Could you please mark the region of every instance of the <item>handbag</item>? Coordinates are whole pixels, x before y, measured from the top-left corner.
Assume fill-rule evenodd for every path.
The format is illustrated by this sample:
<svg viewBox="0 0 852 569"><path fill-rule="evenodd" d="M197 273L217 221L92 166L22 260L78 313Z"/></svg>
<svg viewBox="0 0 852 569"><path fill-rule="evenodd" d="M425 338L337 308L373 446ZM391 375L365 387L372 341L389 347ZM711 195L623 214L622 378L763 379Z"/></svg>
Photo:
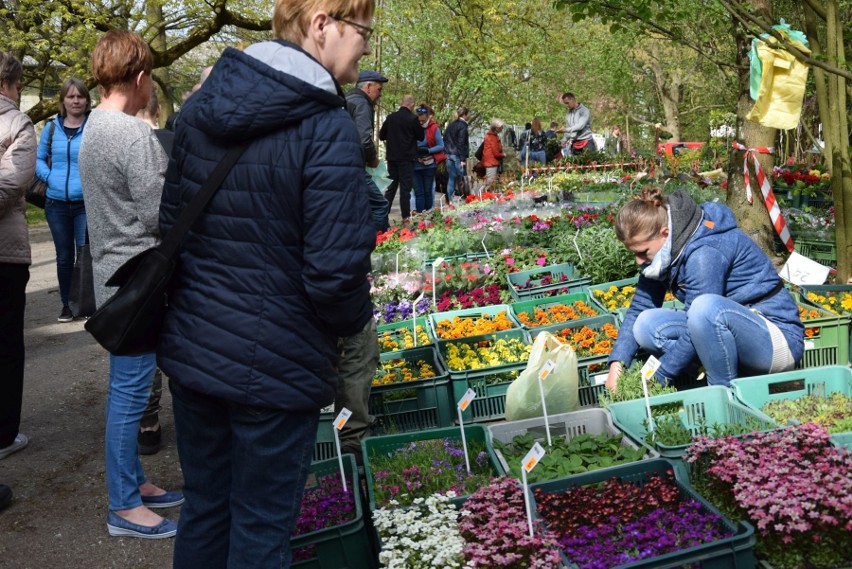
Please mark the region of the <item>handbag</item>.
<svg viewBox="0 0 852 569"><path fill-rule="evenodd" d="M89 317L95 312L96 308L92 262L91 252L87 234L86 242L79 248L73 269L69 295L69 307L75 317Z"/></svg>
<svg viewBox="0 0 852 569"><path fill-rule="evenodd" d="M44 210L45 207L47 183L34 174L31 183L25 193L25 198L27 202ZM52 141L55 129L55 121L51 119L49 130L47 145L47 162L49 167L52 168Z"/></svg>
<svg viewBox="0 0 852 569"><path fill-rule="evenodd" d="M168 303L169 285L173 275L180 246L189 230L219 187L230 170L246 149L247 143L228 150L188 205L181 212L174 225L159 244L136 255L124 263L106 282L106 286L117 286L118 290L86 321L85 327L98 343L114 355L136 355L150 353L155 351Z"/></svg>

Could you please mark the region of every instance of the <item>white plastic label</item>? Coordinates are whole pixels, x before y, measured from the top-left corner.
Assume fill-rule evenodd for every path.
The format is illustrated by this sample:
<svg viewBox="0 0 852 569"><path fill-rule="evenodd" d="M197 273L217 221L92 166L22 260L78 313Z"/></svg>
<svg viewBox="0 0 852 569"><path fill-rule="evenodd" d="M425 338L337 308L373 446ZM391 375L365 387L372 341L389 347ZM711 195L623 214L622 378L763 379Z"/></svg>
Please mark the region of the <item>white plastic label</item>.
<svg viewBox="0 0 852 569"><path fill-rule="evenodd" d="M336 430L341 430L352 415L351 411L344 407L335 419L334 423Z"/></svg>
<svg viewBox="0 0 852 569"><path fill-rule="evenodd" d="M653 377L660 365L659 361L655 356L650 356L646 363L643 366L641 370L641 375L644 381L648 381Z"/></svg>
<svg viewBox="0 0 852 569"><path fill-rule="evenodd" d="M600 374L592 376L593 385L597 386L598 385L602 385L606 383L608 376L607 372L603 374Z"/></svg>
<svg viewBox="0 0 852 569"><path fill-rule="evenodd" d="M529 452L524 456L522 463L522 467L526 472L530 472L539 462L545 456L545 450L537 441Z"/></svg>
<svg viewBox="0 0 852 569"><path fill-rule="evenodd" d="M816 346L814 340L806 340L805 339L804 344L806 350L812 350L816 348Z"/></svg>
<svg viewBox="0 0 852 569"><path fill-rule="evenodd" d="M555 367L555 361L548 359L542 367L539 373L539 380L543 381L550 375Z"/></svg>
<svg viewBox="0 0 852 569"><path fill-rule="evenodd" d="M458 407L461 411L465 411L470 404L476 397L476 393L473 389L469 388L468 389L458 403Z"/></svg>

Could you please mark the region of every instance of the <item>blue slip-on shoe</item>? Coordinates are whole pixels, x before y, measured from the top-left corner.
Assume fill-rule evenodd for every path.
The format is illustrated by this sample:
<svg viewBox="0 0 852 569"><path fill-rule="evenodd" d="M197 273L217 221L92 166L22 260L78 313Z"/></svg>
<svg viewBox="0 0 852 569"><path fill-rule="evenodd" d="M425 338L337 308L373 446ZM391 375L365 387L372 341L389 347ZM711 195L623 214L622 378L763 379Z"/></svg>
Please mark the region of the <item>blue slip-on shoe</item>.
<svg viewBox="0 0 852 569"><path fill-rule="evenodd" d="M177 531L177 526L175 522L165 519L159 525L151 527L144 526L130 522L110 511L108 515L108 519L107 528L110 536L143 538L144 539L157 539L170 538L175 536Z"/></svg>
<svg viewBox="0 0 852 569"><path fill-rule="evenodd" d="M168 491L163 494L155 496L143 496L141 497L143 505L151 509L160 509L178 506L184 503L185 499L183 493L179 491Z"/></svg>

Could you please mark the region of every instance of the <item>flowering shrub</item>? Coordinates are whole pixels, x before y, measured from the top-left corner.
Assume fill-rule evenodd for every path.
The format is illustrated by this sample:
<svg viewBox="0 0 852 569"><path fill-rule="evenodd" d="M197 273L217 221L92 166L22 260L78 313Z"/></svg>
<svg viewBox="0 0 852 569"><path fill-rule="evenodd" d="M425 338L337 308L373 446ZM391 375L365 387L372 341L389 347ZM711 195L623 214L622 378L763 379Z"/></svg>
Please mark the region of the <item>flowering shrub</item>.
<svg viewBox="0 0 852 569"><path fill-rule="evenodd" d="M852 453L832 446L825 430L811 423L754 434L745 438L698 439L686 452L684 460L692 465L691 477L694 487L733 519L747 519L756 526L758 539L756 551L767 558L776 569L797 569L809 567L848 567L852 561Z"/></svg>
<svg viewBox="0 0 852 569"><path fill-rule="evenodd" d="M405 326L391 330L380 331L378 335L379 344L381 353L391 352L415 347L414 338L414 333L411 327ZM417 346L432 345L431 339L425 330L424 326L417 324L416 326Z"/></svg>
<svg viewBox="0 0 852 569"><path fill-rule="evenodd" d="M405 359L395 359L382 362L376 372L372 381L372 386L385 385L394 383L407 382L435 377L435 371L433 366L423 360L418 360L415 364Z"/></svg>
<svg viewBox="0 0 852 569"><path fill-rule="evenodd" d="M368 458L373 475L373 485L376 506L383 507L395 499L400 507L412 504L416 498L452 491L459 495L467 495L489 482L494 470L483 444L476 441L467 440L471 472L466 470L463 448L460 441L448 439L430 439L413 441L386 455L374 454Z"/></svg>
<svg viewBox="0 0 852 569"><path fill-rule="evenodd" d="M811 194L816 190L829 188L830 182L830 174L825 169L823 165L817 164L810 165L802 163L797 163L792 157L782 166L777 166L773 169L772 178L774 186L781 187L791 188L801 193Z"/></svg>
<svg viewBox="0 0 852 569"><path fill-rule="evenodd" d="M458 512L450 500L456 496L454 492L448 492L444 495L433 494L426 498L416 498L409 508L398 508L399 502L392 500L388 503L388 508L381 508L373 511L373 522L381 540L380 563L389 569L431 568L438 567L449 569L465 567L462 551L465 545L460 533L458 523Z"/></svg>
<svg viewBox="0 0 852 569"><path fill-rule="evenodd" d="M553 568L560 565L560 558L555 540L546 531L540 521L534 522L535 538L529 536L522 490L518 482L512 478L501 477L477 490L464 504L458 528L466 542L464 555L472 567L499 567L509 569Z"/></svg>
<svg viewBox="0 0 852 569"><path fill-rule="evenodd" d="M446 359L448 367L452 371L474 370L499 366L507 364L526 362L529 358L532 346L516 338L506 339L501 338L497 340L490 340L475 342L449 342L446 347Z"/></svg>
<svg viewBox="0 0 852 569"><path fill-rule="evenodd" d="M544 307L534 307L532 318L528 312L519 312L517 316L521 323L530 327L538 327L553 324L555 324L596 316L600 313L585 302L578 300L569 305L563 304L556 304Z"/></svg>
<svg viewBox="0 0 852 569"><path fill-rule="evenodd" d="M355 505L352 493L353 489L349 487L349 492L344 492L339 474L334 474L319 478L314 486L306 487L303 494L300 510L293 536L297 536L343 524L355 518ZM315 545L310 545L293 549L293 562L315 558L316 554Z"/></svg>
<svg viewBox="0 0 852 569"><path fill-rule="evenodd" d="M562 492L544 492L538 487L535 491L536 506L559 541L568 559L583 569L605 569L674 552L718 540L733 535L718 515L705 510L698 501L682 498L670 470L665 478L655 474L649 475L643 484L611 478L602 484L572 487Z"/></svg>
<svg viewBox="0 0 852 569"><path fill-rule="evenodd" d="M484 313L479 317L456 316L452 318L436 319L435 332L438 338L443 340L456 339L487 334L499 331L508 330L517 326L509 319L507 311L503 310L492 316Z"/></svg>

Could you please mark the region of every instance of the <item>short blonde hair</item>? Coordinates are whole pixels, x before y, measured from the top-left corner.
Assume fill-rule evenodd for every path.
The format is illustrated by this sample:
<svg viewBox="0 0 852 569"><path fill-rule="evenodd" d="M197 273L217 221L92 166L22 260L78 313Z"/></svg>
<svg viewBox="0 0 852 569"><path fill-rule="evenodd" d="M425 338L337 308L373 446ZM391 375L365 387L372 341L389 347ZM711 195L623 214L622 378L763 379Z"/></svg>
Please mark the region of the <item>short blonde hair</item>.
<svg viewBox="0 0 852 569"><path fill-rule="evenodd" d="M306 34L311 17L319 10L325 10L330 16L345 19L351 19L361 17L372 18L375 7L375 0L275 0L274 11L272 21L273 34L276 38L300 44Z"/></svg>
<svg viewBox="0 0 852 569"><path fill-rule="evenodd" d="M495 118L491 120L490 125L491 130L495 131L499 129L504 127L504 123L505 122L500 119Z"/></svg>
<svg viewBox="0 0 852 569"><path fill-rule="evenodd" d="M151 74L153 67L153 58L148 45L140 35L128 30L110 30L99 39L92 53L92 75L99 84L103 94L107 95L115 88L121 88L131 83L140 72Z"/></svg>

